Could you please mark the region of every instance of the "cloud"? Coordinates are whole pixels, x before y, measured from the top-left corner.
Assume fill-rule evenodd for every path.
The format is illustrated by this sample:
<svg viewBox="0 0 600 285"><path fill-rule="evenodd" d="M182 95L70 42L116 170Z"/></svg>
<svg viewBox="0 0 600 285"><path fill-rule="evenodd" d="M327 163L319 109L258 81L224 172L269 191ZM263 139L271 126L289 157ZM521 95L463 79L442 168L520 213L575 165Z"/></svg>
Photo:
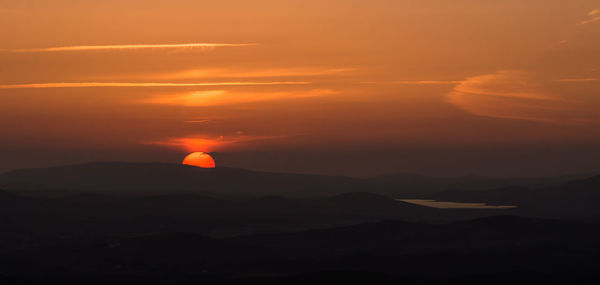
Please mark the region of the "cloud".
<svg viewBox="0 0 600 285"><path fill-rule="evenodd" d="M600 81L600 78L567 78L563 79L560 79L556 81L559 82L570 82L574 83L583 82L591 82Z"/></svg>
<svg viewBox="0 0 600 285"><path fill-rule="evenodd" d="M257 78L290 77L315 76L337 75L344 74L348 74L357 69L354 68L281 68L277 69L266 69L244 70L218 69L193 69L176 72L154 75L150 75L151 78L162 79L166 80L171 79L183 79L206 78Z"/></svg>
<svg viewBox="0 0 600 285"><path fill-rule="evenodd" d="M578 29L572 38L554 47L537 60L537 64L526 70L505 70L490 74L481 75L468 78L456 86L452 92L447 96L447 101L462 110L474 115L497 118L502 118L532 121L563 125L600 124L600 99L597 95L600 87L598 73L598 51L599 45L598 30L590 27L589 29ZM600 21L600 10L594 10L588 13L588 18L578 25L586 25L596 21Z"/></svg>
<svg viewBox="0 0 600 285"><path fill-rule="evenodd" d="M239 47L257 45L252 43L248 44L237 44L215 43L185 43L183 44L141 44L119 45L90 45L68 46L54 47L42 48L3 50L1 51L6 51L20 53L58 52L87 51L118 50L128 50L151 49L190 49L211 50L220 47Z"/></svg>
<svg viewBox="0 0 600 285"><path fill-rule="evenodd" d="M207 123L211 121L212 120L206 119L202 119L200 120L187 120L183 122L185 123L196 124Z"/></svg>
<svg viewBox="0 0 600 285"><path fill-rule="evenodd" d="M360 82L363 84L380 84L401 85L453 85L461 83L463 81L447 80L401 80L397 81L374 81Z"/></svg>
<svg viewBox="0 0 600 285"><path fill-rule="evenodd" d="M199 107L237 104L286 99L314 97L334 94L334 91L325 89L314 89L316 90L305 91L283 92L235 92L224 90L217 90L199 91L182 94L155 97L142 100L140 103L150 104L169 105L192 107Z"/></svg>
<svg viewBox="0 0 600 285"><path fill-rule="evenodd" d="M591 11L587 14L587 18L576 25L580 26L584 26L592 23L599 22L600 22L600 9L596 9Z"/></svg>
<svg viewBox="0 0 600 285"><path fill-rule="evenodd" d="M83 82L61 83L40 83L16 84L0 85L0 89L20 89L43 88L73 88L96 87L191 87L214 86L241 86L264 85L303 85L310 84L310 82L301 82L293 81L285 82L213 82L191 83L176 83L154 82Z"/></svg>
<svg viewBox="0 0 600 285"><path fill-rule="evenodd" d="M244 144L261 141L286 138L286 136L255 136L239 134L231 136L217 136L195 135L186 137L174 138L169 138L164 140L148 142L144 144L151 144L172 147L188 152L197 152L195 151L210 152L240 149L244 147Z"/></svg>
<svg viewBox="0 0 600 285"><path fill-rule="evenodd" d="M581 121L585 118L578 118L577 107L578 102L565 99L561 96L547 91L542 82L531 73L517 70L509 70L486 75L477 76L469 78L457 85L448 96L448 102L461 109L474 115L498 118L516 119L552 123L573 123Z"/></svg>

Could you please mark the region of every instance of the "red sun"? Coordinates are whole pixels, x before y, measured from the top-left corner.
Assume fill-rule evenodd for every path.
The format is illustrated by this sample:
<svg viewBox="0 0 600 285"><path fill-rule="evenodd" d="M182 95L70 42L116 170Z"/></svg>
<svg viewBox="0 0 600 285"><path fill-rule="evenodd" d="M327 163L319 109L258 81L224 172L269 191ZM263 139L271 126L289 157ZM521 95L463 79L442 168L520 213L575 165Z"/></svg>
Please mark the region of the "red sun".
<svg viewBox="0 0 600 285"><path fill-rule="evenodd" d="M215 162L213 158L208 154L203 152L194 152L185 157L185 158L182 163L185 165L189 165L194 166L205 168L215 168Z"/></svg>

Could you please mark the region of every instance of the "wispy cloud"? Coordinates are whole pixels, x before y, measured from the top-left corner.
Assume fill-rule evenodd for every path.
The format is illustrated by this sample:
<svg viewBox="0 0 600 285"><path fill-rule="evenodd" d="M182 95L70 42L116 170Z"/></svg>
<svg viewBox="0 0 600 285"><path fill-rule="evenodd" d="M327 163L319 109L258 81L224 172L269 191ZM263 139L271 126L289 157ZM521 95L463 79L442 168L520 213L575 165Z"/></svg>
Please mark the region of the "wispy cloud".
<svg viewBox="0 0 600 285"><path fill-rule="evenodd" d="M453 85L461 83L463 81L447 80L401 80L397 81L372 81L360 82L363 84L379 84L400 85Z"/></svg>
<svg viewBox="0 0 600 285"><path fill-rule="evenodd" d="M211 121L207 119L202 119L200 120L187 120L183 122L185 123L194 124L207 123Z"/></svg>
<svg viewBox="0 0 600 285"><path fill-rule="evenodd" d="M242 70L220 69L194 69L155 75L151 75L152 78L167 80L170 79L182 79L205 78L263 78L286 77L303 77L318 76L337 75L348 74L356 70L355 68L288 68L270 69L265 69Z"/></svg>
<svg viewBox="0 0 600 285"><path fill-rule="evenodd" d="M448 102L465 111L475 115L498 118L516 119L552 123L570 123L578 121L575 110L575 102L567 100L558 95L549 93L544 89L542 84L535 79L533 75L526 71L500 71L494 74L471 77L456 86L448 96Z"/></svg>
<svg viewBox="0 0 600 285"><path fill-rule="evenodd" d="M333 90L319 89L315 90L304 91L282 92L236 92L224 90L218 90L198 91L189 93L156 97L143 100L139 103L149 104L170 105L192 107L197 107L238 104L267 101L288 99L314 97L335 94Z"/></svg>
<svg viewBox="0 0 600 285"><path fill-rule="evenodd" d="M182 44L140 44L118 45L89 45L67 46L41 48L25 49L4 49L3 51L22 53L58 52L87 51L118 50L128 50L151 49L193 49L210 50L221 47L239 47L257 45L253 43L234 44L224 43L184 43Z"/></svg>
<svg viewBox="0 0 600 285"><path fill-rule="evenodd" d="M290 81L288 82L213 82L191 83L175 83L153 82L82 82L60 83L41 83L19 84L0 85L0 89L20 89L43 88L73 88L96 87L192 87L215 86L241 86L264 85L303 85L310 84L310 82L304 82Z"/></svg>
<svg viewBox="0 0 600 285"><path fill-rule="evenodd" d="M288 136L265 136L243 135L236 135L230 136L217 136L219 137L202 135L174 138L169 138L157 141L146 142L146 144L152 144L176 148L188 152L197 152L195 151L209 152L238 149L243 148L245 144L260 141L279 139L285 138Z"/></svg>
<svg viewBox="0 0 600 285"><path fill-rule="evenodd" d="M597 22L600 22L600 9L596 9L591 11L587 14L587 18L576 25L581 26L582 26Z"/></svg>
<svg viewBox="0 0 600 285"><path fill-rule="evenodd" d="M580 82L591 82L600 81L600 78L567 78L563 79L556 80L559 82L571 82L575 83Z"/></svg>
<svg viewBox="0 0 600 285"><path fill-rule="evenodd" d="M261 78L269 78L273 79L280 78L320 77L325 76L344 76L351 75L358 69L354 68L307 67L271 68L250 67L242 68L202 68L179 70L164 72L149 72L122 74L104 75L94 75L91 80L114 81L121 81L134 80L137 78L143 78L146 80L159 81L182 80L216 80L223 81L244 79L249 80Z"/></svg>

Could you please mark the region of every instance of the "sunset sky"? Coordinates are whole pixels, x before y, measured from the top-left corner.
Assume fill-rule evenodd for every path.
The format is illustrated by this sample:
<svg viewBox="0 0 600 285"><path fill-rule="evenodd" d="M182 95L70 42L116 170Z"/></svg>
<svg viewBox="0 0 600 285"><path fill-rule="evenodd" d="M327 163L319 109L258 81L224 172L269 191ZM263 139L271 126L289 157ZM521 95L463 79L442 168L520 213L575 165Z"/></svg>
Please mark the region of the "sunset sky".
<svg viewBox="0 0 600 285"><path fill-rule="evenodd" d="M217 165L263 170L367 176L391 172L406 172L441 175L475 174L494 175L542 175L600 170L600 2L596 0L410 0L256 0L193 1L189 0L0 0L0 170L97 161L155 161L179 163L190 152L213 152Z"/></svg>

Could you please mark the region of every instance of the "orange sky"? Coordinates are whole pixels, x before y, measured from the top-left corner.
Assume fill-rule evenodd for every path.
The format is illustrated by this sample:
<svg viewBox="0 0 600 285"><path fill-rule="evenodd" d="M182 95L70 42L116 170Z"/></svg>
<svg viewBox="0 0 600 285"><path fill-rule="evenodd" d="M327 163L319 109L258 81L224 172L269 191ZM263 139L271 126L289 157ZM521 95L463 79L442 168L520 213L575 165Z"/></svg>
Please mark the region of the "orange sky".
<svg viewBox="0 0 600 285"><path fill-rule="evenodd" d="M4 157L0 170L96 160L171 161L192 151L219 152L225 165L270 170L280 169L280 165L270 164L264 155L247 156L264 152L295 153L361 153L361 157L378 157L369 173L398 171L444 173L444 168L452 168L452 172L497 171L485 157L499 153L514 153L515 148L530 154L531 161L559 153L554 166L537 171L531 166L530 173L599 170L598 155L584 152L600 142L600 6L597 0L457 0L386 0L222 1L32 0L22 1L0 0L0 156ZM287 171L360 174L360 168L349 170L344 159L337 164L327 157L327 169L288 166ZM459 170L460 157L437 163L441 157L451 157L465 149L472 149L469 166ZM561 168L566 156L579 164L568 169ZM501 173L519 173L504 162ZM538 154L538 150L549 146L553 149ZM424 148L442 151L434 154Z"/></svg>

